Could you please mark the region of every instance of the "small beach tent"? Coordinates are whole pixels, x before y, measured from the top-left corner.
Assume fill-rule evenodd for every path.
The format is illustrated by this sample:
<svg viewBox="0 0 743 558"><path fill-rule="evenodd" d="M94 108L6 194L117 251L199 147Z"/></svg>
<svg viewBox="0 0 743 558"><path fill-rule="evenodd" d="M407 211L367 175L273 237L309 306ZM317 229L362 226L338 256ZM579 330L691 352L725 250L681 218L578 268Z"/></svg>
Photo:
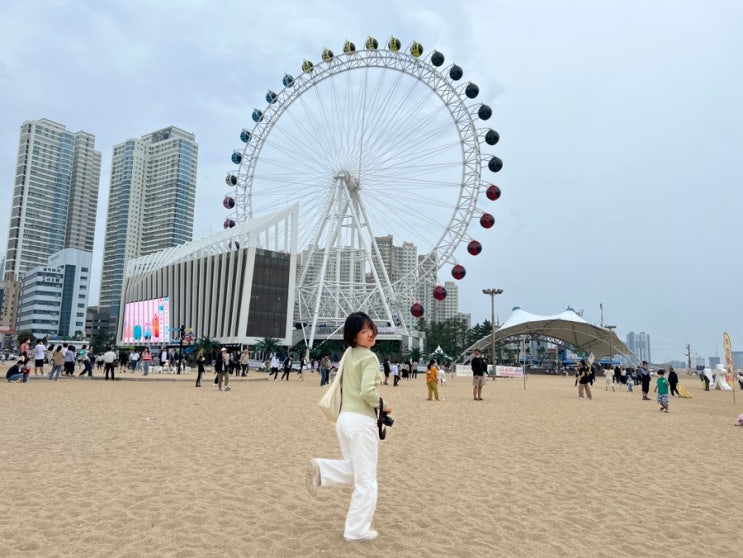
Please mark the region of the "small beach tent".
<svg viewBox="0 0 743 558"><path fill-rule="evenodd" d="M575 313L571 308L559 314L548 316L533 314L516 307L506 321L493 334L483 337L465 351L467 355L476 349L481 350L489 348L493 342L498 343L512 338L527 337L541 337L568 344L585 353L593 353L596 359L607 357L611 354L624 356L628 361L634 364L639 364L639 360L618 337L615 332L589 323Z"/></svg>
<svg viewBox="0 0 743 558"><path fill-rule="evenodd" d="M432 352L430 356L436 359L441 360L453 360L452 358L445 354L441 347L437 346L435 350Z"/></svg>

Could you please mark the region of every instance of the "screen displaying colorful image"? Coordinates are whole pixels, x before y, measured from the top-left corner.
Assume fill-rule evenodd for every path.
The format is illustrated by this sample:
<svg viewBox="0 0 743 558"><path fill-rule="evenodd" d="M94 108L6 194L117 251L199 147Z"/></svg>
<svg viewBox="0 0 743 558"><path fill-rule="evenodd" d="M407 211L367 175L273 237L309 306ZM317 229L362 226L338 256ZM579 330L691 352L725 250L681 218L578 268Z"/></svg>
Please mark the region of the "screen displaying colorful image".
<svg viewBox="0 0 743 558"><path fill-rule="evenodd" d="M126 304L124 318L124 323L122 339L122 344L144 345L170 343L170 331L169 296L160 298L134 302Z"/></svg>

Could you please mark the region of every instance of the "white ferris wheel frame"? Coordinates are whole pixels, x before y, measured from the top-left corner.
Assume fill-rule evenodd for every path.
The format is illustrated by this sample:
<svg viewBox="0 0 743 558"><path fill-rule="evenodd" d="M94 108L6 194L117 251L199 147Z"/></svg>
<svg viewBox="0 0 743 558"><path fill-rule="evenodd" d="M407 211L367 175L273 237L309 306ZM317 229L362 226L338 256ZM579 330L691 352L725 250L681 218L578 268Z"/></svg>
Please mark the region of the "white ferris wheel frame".
<svg viewBox="0 0 743 558"><path fill-rule="evenodd" d="M416 271L424 274L433 282L439 269L445 265L455 263L454 252L468 236L467 230L475 212L480 191L483 160L480 150L480 132L475 123L481 103L465 97L464 90L469 82L458 83L450 79L447 71L452 65L439 68L430 63L430 56L416 57L401 50L367 49L337 55L317 63L310 71L305 71L277 93L274 102L269 103L250 132L250 136L244 147L240 164L235 176L237 180L235 202L236 220L252 220L254 216L252 193L255 169L261 152L274 125L285 111L303 94L323 81L345 72L373 68L400 72L418 80L435 93L449 111L460 140L462 165L459 192L448 224L442 227L440 235L430 251L421 257ZM362 310L370 306L381 307L389 323L395 323L393 309L404 313L398 302L410 302L410 293L401 292L400 285L407 291L416 284L415 278L407 277L392 286L384 266L374 265L382 260L362 205L358 200L352 176L334 176L336 192L331 201L350 209L350 216L355 225L366 229L368 242L360 241L360 247L366 251L377 289L364 293L361 301L350 292L362 285L346 285L345 292L333 278L325 278L324 271L329 255L323 254L322 276L310 286L305 286L306 272L299 278L296 286L298 313L294 319L312 324L308 346L312 346L320 322L341 323L349 309ZM402 333L407 333L404 319L399 319ZM323 284L327 279L332 284L328 289Z"/></svg>

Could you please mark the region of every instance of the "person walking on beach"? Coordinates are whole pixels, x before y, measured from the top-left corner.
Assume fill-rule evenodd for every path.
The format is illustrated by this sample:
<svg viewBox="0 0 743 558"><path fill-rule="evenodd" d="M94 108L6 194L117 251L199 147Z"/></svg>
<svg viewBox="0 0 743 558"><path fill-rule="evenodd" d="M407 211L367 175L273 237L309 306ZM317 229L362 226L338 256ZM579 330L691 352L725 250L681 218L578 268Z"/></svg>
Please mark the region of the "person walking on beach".
<svg viewBox="0 0 743 558"><path fill-rule="evenodd" d="M438 372L435 360L431 359L427 365L426 374L426 380L428 391L428 400L431 401L433 395L437 401L439 401L438 384Z"/></svg>
<svg viewBox="0 0 743 558"><path fill-rule="evenodd" d="M102 360L104 364L105 376L105 380L108 381L110 372L112 381L116 380L115 379L115 368L116 354L111 346L109 346L103 356Z"/></svg>
<svg viewBox="0 0 743 558"><path fill-rule="evenodd" d="M145 347L142 352L141 359L143 371L143 376L148 376L150 367L152 363L152 356L151 352L149 348Z"/></svg>
<svg viewBox="0 0 743 558"><path fill-rule="evenodd" d="M665 371L662 369L658 371L658 376L654 390L657 394L657 401L660 405L660 411L667 413L669 412L669 399L668 395L669 391L669 382L664 376Z"/></svg>
<svg viewBox="0 0 743 558"><path fill-rule="evenodd" d="M34 375L44 375L44 363L46 355L46 348L43 343L41 339L39 339L36 344L34 348Z"/></svg>
<svg viewBox="0 0 743 558"><path fill-rule="evenodd" d="M75 348L72 344L68 344L65 352L64 353L65 357L64 368L64 375L74 376L75 370L76 357Z"/></svg>
<svg viewBox="0 0 743 558"><path fill-rule="evenodd" d="M641 386L642 396L642 400L651 400L648 396L649 392L650 378L650 374L648 370L648 365L647 361L642 361L642 364L639 368Z"/></svg>
<svg viewBox="0 0 743 558"><path fill-rule="evenodd" d="M248 375L249 367L249 351L247 348L242 351L240 355L239 362L241 372L241 376L244 377Z"/></svg>
<svg viewBox="0 0 743 558"><path fill-rule="evenodd" d="M160 370L163 371L169 371L168 362L169 355L167 349L163 346L160 353Z"/></svg>
<svg viewBox="0 0 743 558"><path fill-rule="evenodd" d="M614 381L615 381L614 375L610 367L604 370L605 380L605 392L610 388L615 391Z"/></svg>
<svg viewBox="0 0 743 558"><path fill-rule="evenodd" d="M307 368L307 359L303 354L299 359L299 363L298 378L302 381L304 381L304 370L306 366Z"/></svg>
<svg viewBox="0 0 743 558"><path fill-rule="evenodd" d="M274 381L276 381L278 377L278 373L280 365L280 362L277 354L274 354L271 359L270 364L270 368L269 379L273 374L274 378Z"/></svg>
<svg viewBox="0 0 743 558"><path fill-rule="evenodd" d="M331 365L332 365L329 354L326 351L320 361L319 366L321 377L321 387L329 383L329 376Z"/></svg>
<svg viewBox="0 0 743 558"><path fill-rule="evenodd" d="M385 358L383 362L383 368L384 378L383 385L388 385L389 379L391 372L391 368L389 360L389 358Z"/></svg>
<svg viewBox="0 0 743 558"><path fill-rule="evenodd" d="M590 386L591 376L589 369L584 359L581 359L578 369L578 392L579 398L584 398L584 390L585 392L586 396L589 400L593 398L592 397Z"/></svg>
<svg viewBox="0 0 743 558"><path fill-rule="evenodd" d="M676 372L672 366L669 368L669 372L667 380L669 385L670 391L670 395L674 397L677 395L681 396L680 395L677 389L677 386L679 382L678 376Z"/></svg>
<svg viewBox="0 0 743 558"><path fill-rule="evenodd" d="M288 383L290 378L290 374L292 369L293 361L291 354L288 354L282 363L283 369L281 380L282 382L285 378Z"/></svg>
<svg viewBox="0 0 743 558"><path fill-rule="evenodd" d="M229 391L232 389L228 386L229 378L229 355L226 348L224 346L221 350L220 354L217 358L215 365L215 369L217 372L217 382L219 391Z"/></svg>
<svg viewBox="0 0 743 558"><path fill-rule="evenodd" d="M80 358L83 365L83 369L79 375L80 378L87 374L90 378L92 375L92 362L90 358L90 352L87 348L87 345L83 345L80 351Z"/></svg>
<svg viewBox="0 0 743 558"><path fill-rule="evenodd" d="M485 375L487 368L484 360L481 356L480 351L476 349L474 352L474 356L471 362L471 366L473 375L473 397L475 401L482 401L482 391L485 381Z"/></svg>
<svg viewBox="0 0 743 558"><path fill-rule="evenodd" d="M51 370L49 376L49 380L53 379L57 381L59 377L65 361L65 358L62 345L58 345L52 355L52 365Z"/></svg>
<svg viewBox="0 0 743 558"><path fill-rule="evenodd" d="M377 538L378 532L371 529L377 502L378 485L377 480L378 447L379 439L375 412L381 404L378 389L383 377L377 356L370 350L376 342L377 327L368 315L362 312L354 312L347 317L344 325L343 338L347 346L341 378L342 386L342 407L335 426L343 458L338 460L318 458L312 459L307 466L306 486L312 496L316 495L318 488L352 484L354 488L344 527L344 537L346 541L369 541ZM384 412L391 413L391 409L385 401Z"/></svg>
<svg viewBox="0 0 743 558"><path fill-rule="evenodd" d="M200 349L197 358L197 375L195 387L201 387L201 383L202 377L205 371L205 358L203 349Z"/></svg>
<svg viewBox="0 0 743 558"><path fill-rule="evenodd" d="M395 362L391 364L390 369L391 367L391 373L393 380L393 387L397 387L400 379L400 364Z"/></svg>

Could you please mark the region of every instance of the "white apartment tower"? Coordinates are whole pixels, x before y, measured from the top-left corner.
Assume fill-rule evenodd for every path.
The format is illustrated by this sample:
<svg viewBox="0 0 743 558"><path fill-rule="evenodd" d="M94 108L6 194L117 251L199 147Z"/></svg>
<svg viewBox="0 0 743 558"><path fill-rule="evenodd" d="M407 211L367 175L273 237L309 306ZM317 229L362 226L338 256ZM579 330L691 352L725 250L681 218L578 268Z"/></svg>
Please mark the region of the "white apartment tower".
<svg viewBox="0 0 743 558"><path fill-rule="evenodd" d="M10 218L5 265L0 288L3 292L2 309L0 313L0 333L15 334L20 298L20 282L30 269L47 266L48 258L66 248L70 248L92 253L93 249L101 164L101 153L95 150L95 136L85 131L70 132L63 125L47 119L25 121L21 126L10 209Z"/></svg>
<svg viewBox="0 0 743 558"><path fill-rule="evenodd" d="M115 146L113 152L99 307L103 310L107 309L111 316L118 317L125 268L127 261L192 241L198 150L194 134L171 126L135 139L131 139Z"/></svg>
<svg viewBox="0 0 743 558"><path fill-rule="evenodd" d="M101 162L101 153L95 150L95 136L83 131L73 133L66 130L65 126L47 119L26 121L21 126L10 219L4 279L20 280L25 272L33 267L46 265L49 256L65 248L74 248L91 252L93 248Z"/></svg>

